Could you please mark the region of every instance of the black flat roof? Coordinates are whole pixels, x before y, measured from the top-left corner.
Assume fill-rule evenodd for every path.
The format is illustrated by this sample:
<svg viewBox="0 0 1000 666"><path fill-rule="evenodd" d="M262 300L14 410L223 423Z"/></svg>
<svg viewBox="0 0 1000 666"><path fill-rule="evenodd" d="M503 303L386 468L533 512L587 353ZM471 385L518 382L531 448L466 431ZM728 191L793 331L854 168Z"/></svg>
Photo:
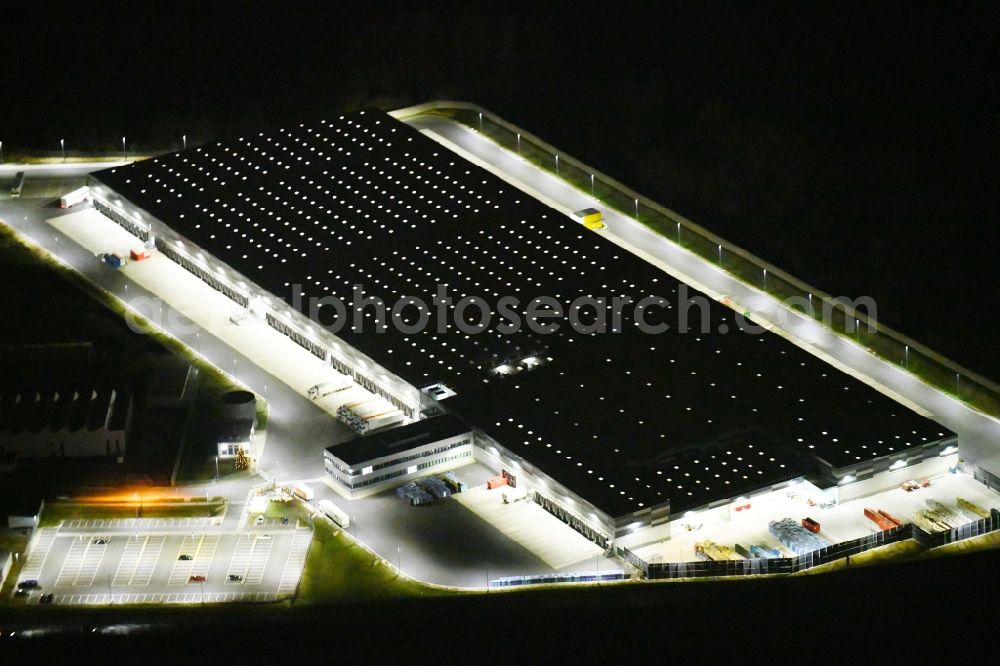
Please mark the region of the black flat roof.
<svg viewBox="0 0 1000 666"><path fill-rule="evenodd" d="M531 332L464 334L453 327L440 334L433 324L418 334L340 332L340 337L415 386L441 381L458 393L441 403L595 505L617 517L670 500L674 511L730 497L816 470L814 454L839 467L898 452L951 434L945 429L775 335L742 333L730 308L708 300L707 332L642 334L627 313L617 334L579 334L563 321L560 332L543 336ZM353 305L352 284L390 303L406 294L432 301L438 283L446 284L455 301L474 294L492 302L508 294L521 300L520 313L534 296L552 296L567 304L579 296L658 295L671 300L668 318L679 304L681 284L673 277L446 149L418 131L380 111L368 110L310 124L258 133L100 172L94 177L288 303L295 283L303 284L306 296L336 295ZM533 355L541 364L500 377L493 370ZM688 289L687 299L704 298L695 289Z"/></svg>
<svg viewBox="0 0 1000 666"><path fill-rule="evenodd" d="M420 446L470 432L471 428L453 415L442 415L410 423L404 426L390 428L352 439L325 449L347 464L354 466L374 459L393 455Z"/></svg>

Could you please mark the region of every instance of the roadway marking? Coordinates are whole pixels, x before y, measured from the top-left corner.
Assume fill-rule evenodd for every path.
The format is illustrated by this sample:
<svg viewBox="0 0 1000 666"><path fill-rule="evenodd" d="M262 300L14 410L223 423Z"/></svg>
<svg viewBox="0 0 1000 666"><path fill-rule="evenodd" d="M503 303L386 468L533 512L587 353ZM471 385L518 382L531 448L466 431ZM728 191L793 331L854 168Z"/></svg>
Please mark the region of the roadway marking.
<svg viewBox="0 0 1000 666"><path fill-rule="evenodd" d="M38 535L31 547L27 561L20 575L20 580L32 579L37 580L41 574L45 562L48 556L56 537L56 530L43 529L38 531Z"/></svg>
<svg viewBox="0 0 1000 666"><path fill-rule="evenodd" d="M90 542L89 538L82 538L78 537L73 539L54 586L59 587L69 586L74 583L79 573L82 563L84 554Z"/></svg>
<svg viewBox="0 0 1000 666"><path fill-rule="evenodd" d="M87 543L87 548L85 552L77 575L73 582L73 586L85 587L89 587L93 585L95 578L107 549L107 545L95 543L96 539L90 539Z"/></svg>
<svg viewBox="0 0 1000 666"><path fill-rule="evenodd" d="M249 585L258 585L262 582L266 569L272 547L274 542L273 538L264 539L257 537L254 541L253 551L251 555L247 573L245 577L244 582Z"/></svg>
<svg viewBox="0 0 1000 666"><path fill-rule="evenodd" d="M193 557L200 546L201 540L205 537L203 535L197 539L192 535L185 535L179 552L174 564L168 580L168 585L174 585L186 583L189 579L193 565L193 559L185 561L178 558L182 555L189 555Z"/></svg>
<svg viewBox="0 0 1000 666"><path fill-rule="evenodd" d="M217 546L220 540L220 535L203 535L202 540L193 561L192 575L196 575L207 576L214 557Z"/></svg>
<svg viewBox="0 0 1000 666"><path fill-rule="evenodd" d="M75 530L125 531L164 529L186 529L210 527L220 524L217 519L206 517L196 518L173 518L169 519L157 518L139 518L104 520L86 520L76 519L62 522L59 526L60 533Z"/></svg>
<svg viewBox="0 0 1000 666"><path fill-rule="evenodd" d="M127 543L122 557L112 583L113 586L124 586L130 584L134 576L136 567L148 537L130 537Z"/></svg>
<svg viewBox="0 0 1000 666"><path fill-rule="evenodd" d="M260 602L270 602L278 599L274 593L254 592L218 592L202 594L198 592L189 593L140 593L130 594L126 593L104 594L67 594L55 595L52 603L58 605L98 605L172 603L192 604L207 603ZM31 603L38 604L36 599Z"/></svg>
<svg viewBox="0 0 1000 666"><path fill-rule="evenodd" d="M313 535L311 531L299 530L293 537L289 553L284 566L277 592L278 596L293 593L298 584Z"/></svg>
<svg viewBox="0 0 1000 666"><path fill-rule="evenodd" d="M227 574L226 584L236 583L228 580L229 576L236 575L245 579L250 562L250 558L254 547L254 538L249 534L241 534L235 547Z"/></svg>
<svg viewBox="0 0 1000 666"><path fill-rule="evenodd" d="M167 538L163 536L154 536L150 537L146 537L142 551L129 584L139 586L145 586L149 584L164 544Z"/></svg>

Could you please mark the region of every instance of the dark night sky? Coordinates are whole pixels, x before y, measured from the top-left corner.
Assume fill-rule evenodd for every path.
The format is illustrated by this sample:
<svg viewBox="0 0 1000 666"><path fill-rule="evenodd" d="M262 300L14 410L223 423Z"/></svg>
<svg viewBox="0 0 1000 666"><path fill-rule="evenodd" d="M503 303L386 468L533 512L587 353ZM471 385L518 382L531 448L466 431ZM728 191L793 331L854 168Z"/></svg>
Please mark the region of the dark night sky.
<svg viewBox="0 0 1000 666"><path fill-rule="evenodd" d="M372 104L391 107L442 97L475 101L828 292L876 297L881 319L993 379L1000 379L996 269L998 184L996 63L1000 61L987 12L966 4L960 9L803 9L794 14L717 7L696 13L579 1L561 8L527 11L503 2L386 12L294 3L203 4L213 9L169 3L163 11L138 15L102 3L5 15L0 27L0 57L4 70L0 133L5 146L52 149L63 136L69 146L112 148L124 133L135 150L165 148L180 142L180 134L205 139Z"/></svg>

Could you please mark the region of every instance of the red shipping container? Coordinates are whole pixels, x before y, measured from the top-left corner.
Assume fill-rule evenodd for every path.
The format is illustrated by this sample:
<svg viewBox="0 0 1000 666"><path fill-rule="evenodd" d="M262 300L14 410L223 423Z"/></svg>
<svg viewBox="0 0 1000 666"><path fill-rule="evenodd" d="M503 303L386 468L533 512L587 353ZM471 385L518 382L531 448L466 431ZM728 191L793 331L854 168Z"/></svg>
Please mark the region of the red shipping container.
<svg viewBox="0 0 1000 666"><path fill-rule="evenodd" d="M486 486L487 484L487 489L494 489L503 486L507 485L507 478L503 476L499 476L488 480Z"/></svg>
<svg viewBox="0 0 1000 666"><path fill-rule="evenodd" d="M132 249L130 252L131 258L135 261L139 261L150 258L151 254L148 250L142 249Z"/></svg>
<svg viewBox="0 0 1000 666"><path fill-rule="evenodd" d="M802 519L802 526L811 532L816 533L820 532L820 524L812 519L807 517Z"/></svg>
<svg viewBox="0 0 1000 666"><path fill-rule="evenodd" d="M877 524L881 530L886 530L897 526L895 523L885 517L879 512L870 508L864 508L864 515L869 519Z"/></svg>

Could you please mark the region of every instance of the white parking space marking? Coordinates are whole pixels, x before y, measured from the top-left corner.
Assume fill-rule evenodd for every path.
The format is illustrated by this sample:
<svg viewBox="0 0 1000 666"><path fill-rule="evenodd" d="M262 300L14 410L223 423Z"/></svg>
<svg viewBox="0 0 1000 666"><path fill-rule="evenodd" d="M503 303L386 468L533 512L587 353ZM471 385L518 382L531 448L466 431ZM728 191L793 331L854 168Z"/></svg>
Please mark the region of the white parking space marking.
<svg viewBox="0 0 1000 666"><path fill-rule="evenodd" d="M113 580L113 586L125 586L130 584L135 573L136 567L148 537L130 537L127 543L121 560Z"/></svg>
<svg viewBox="0 0 1000 666"><path fill-rule="evenodd" d="M59 605L110 605L133 604L171 603L178 603L197 604L202 603L267 602L276 600L276 595L272 593L242 592L208 593L154 593L122 594L89 594L55 595L52 603Z"/></svg>
<svg viewBox="0 0 1000 666"><path fill-rule="evenodd" d="M249 564L248 570L245 579L245 583L249 585L259 585L263 580L274 539L268 538L263 539L258 537L255 541Z"/></svg>
<svg viewBox="0 0 1000 666"><path fill-rule="evenodd" d="M83 559L85 553L89 544L89 539L81 538L74 538L71 544L56 581L56 587L60 587L69 586L73 584L79 574Z"/></svg>
<svg viewBox="0 0 1000 666"><path fill-rule="evenodd" d="M251 555L254 545L254 541L252 536L248 534L244 534L240 536L234 551L226 577L235 575L244 578L246 577ZM229 584L232 582L228 580L225 582Z"/></svg>
<svg viewBox="0 0 1000 666"><path fill-rule="evenodd" d="M132 585L143 586L148 585L152 576L164 544L167 538L163 536L152 536L147 538L135 569L134 575L130 583Z"/></svg>
<svg viewBox="0 0 1000 666"><path fill-rule="evenodd" d="M215 554L216 548L220 540L220 535L204 535L197 553L194 558L192 570L192 575L196 575L207 576Z"/></svg>
<svg viewBox="0 0 1000 666"><path fill-rule="evenodd" d="M312 532L308 530L298 530L293 538L289 553L285 563L277 592L279 596L292 593L298 584L312 538Z"/></svg>
<svg viewBox="0 0 1000 666"><path fill-rule="evenodd" d="M62 522L58 529L62 532L74 532L100 530L104 532L126 532L145 531L164 529L170 532L183 529L196 529L212 527L221 524L221 520L217 518L201 517L197 518L174 518L170 519L156 518L139 518L104 520L84 520L76 519Z"/></svg>
<svg viewBox="0 0 1000 666"><path fill-rule="evenodd" d="M92 586L107 548L105 544L96 543L97 539L93 539L89 541L87 549L84 554L80 569L76 578L73 583L74 586L84 587L88 587Z"/></svg>
<svg viewBox="0 0 1000 666"><path fill-rule="evenodd" d="M42 529L39 533L32 546L26 563L20 575L20 580L32 579L37 580L41 574L43 566L48 556L56 537L56 530Z"/></svg>
<svg viewBox="0 0 1000 666"><path fill-rule="evenodd" d="M177 559L174 563L170 576L168 580L168 585L174 585L187 583L192 571L193 564L193 560L186 561ZM177 556L179 559L181 555L189 555L193 557L197 550L203 537L196 538L192 535L185 535L179 552Z"/></svg>

